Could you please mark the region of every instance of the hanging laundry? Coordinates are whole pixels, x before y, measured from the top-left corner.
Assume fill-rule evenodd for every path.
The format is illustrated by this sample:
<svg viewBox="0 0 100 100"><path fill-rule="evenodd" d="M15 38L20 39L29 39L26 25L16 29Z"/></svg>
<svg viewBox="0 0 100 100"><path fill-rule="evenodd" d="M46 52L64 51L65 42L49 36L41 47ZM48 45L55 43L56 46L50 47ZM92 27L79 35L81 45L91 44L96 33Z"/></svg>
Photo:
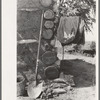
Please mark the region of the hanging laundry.
<svg viewBox="0 0 100 100"><path fill-rule="evenodd" d="M57 39L62 43L60 44L66 45L71 43L75 43L78 44L80 40L81 40L82 43L82 40L81 39L85 37L84 36L83 34L84 34L83 30L84 32L84 21L78 16L72 16L68 17L64 16L62 17L61 17L59 25L57 31Z"/></svg>

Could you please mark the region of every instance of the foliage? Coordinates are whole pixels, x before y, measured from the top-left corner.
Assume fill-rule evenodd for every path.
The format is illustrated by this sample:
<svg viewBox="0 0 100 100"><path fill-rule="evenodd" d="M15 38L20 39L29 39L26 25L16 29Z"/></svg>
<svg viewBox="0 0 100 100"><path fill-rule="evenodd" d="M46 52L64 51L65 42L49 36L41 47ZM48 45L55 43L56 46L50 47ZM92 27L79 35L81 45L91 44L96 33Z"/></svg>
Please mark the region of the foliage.
<svg viewBox="0 0 100 100"><path fill-rule="evenodd" d="M61 0L59 5L61 6L59 6L60 14L69 16L80 15L82 19L83 19L85 23L85 28L87 32L88 30L91 31L90 26L94 25L93 24L93 22L95 22L96 7L96 2L93 0Z"/></svg>

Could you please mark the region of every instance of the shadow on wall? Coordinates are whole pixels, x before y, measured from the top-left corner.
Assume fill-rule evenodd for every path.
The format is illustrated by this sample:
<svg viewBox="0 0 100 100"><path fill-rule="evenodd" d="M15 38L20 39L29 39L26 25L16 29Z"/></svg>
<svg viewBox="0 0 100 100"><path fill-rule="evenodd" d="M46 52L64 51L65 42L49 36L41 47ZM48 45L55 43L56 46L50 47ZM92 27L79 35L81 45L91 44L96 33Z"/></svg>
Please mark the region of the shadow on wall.
<svg viewBox="0 0 100 100"><path fill-rule="evenodd" d="M74 76L74 80L76 87L88 87L94 85L95 85L95 65L90 64L81 60L75 59L77 60L62 60L61 63L61 70L65 75L69 75L69 74Z"/></svg>

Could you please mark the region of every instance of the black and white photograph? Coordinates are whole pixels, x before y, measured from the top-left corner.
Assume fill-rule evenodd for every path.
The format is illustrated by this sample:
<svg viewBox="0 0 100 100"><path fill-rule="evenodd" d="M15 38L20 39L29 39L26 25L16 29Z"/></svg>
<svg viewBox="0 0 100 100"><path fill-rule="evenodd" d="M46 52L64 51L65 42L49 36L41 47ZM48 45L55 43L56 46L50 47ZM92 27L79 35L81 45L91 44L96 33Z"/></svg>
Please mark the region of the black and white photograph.
<svg viewBox="0 0 100 100"><path fill-rule="evenodd" d="M16 18L17 24L16 33L17 37L16 42L17 54L16 59L16 99L19 100L97 100L96 97L97 94L96 89L97 84L96 82L97 74L96 76L97 65L96 61L97 55L97 34L98 36L97 30L97 26L96 22L97 22L96 0L17 0L17 11Z"/></svg>

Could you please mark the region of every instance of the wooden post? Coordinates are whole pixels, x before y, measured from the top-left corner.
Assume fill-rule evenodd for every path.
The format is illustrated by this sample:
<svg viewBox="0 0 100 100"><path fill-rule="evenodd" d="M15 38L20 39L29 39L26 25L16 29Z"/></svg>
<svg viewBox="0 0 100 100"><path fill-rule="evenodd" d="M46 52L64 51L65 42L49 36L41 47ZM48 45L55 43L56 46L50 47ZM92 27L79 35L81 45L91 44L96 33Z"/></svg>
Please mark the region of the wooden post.
<svg viewBox="0 0 100 100"><path fill-rule="evenodd" d="M64 60L64 46L62 46L62 60Z"/></svg>

